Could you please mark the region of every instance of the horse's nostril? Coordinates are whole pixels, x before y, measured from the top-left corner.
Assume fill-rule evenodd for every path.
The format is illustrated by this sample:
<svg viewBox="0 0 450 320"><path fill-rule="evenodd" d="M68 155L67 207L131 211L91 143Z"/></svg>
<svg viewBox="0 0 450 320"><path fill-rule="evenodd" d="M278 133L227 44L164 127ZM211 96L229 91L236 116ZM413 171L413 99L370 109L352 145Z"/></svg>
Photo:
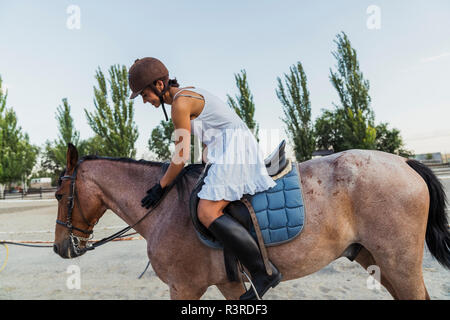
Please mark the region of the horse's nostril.
<svg viewBox="0 0 450 320"><path fill-rule="evenodd" d="M58 245L56 244L54 244L53 247L54 252L57 253L58 253Z"/></svg>

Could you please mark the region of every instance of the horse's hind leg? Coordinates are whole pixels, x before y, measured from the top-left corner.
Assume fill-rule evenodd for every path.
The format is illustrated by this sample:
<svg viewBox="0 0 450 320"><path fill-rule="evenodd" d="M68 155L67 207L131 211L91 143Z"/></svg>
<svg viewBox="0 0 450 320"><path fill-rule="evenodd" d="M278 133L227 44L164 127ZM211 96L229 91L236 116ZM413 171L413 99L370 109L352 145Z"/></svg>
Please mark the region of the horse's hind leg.
<svg viewBox="0 0 450 320"><path fill-rule="evenodd" d="M363 268L367 270L369 266L373 265L377 265L377 264L371 253L365 248L363 247L355 259L355 261L359 263ZM381 271L381 275L380 279L381 283L389 292L393 297L394 299L398 299L396 295L395 291L391 284L386 278L382 272Z"/></svg>
<svg viewBox="0 0 450 320"><path fill-rule="evenodd" d="M408 300L415 300L430 299L424 283L422 271L422 265L421 261L417 261L413 262L409 261L405 261L399 257L400 259L384 257L380 258L375 255L375 259L380 268L381 274L384 274L391 284L395 291L397 299Z"/></svg>
<svg viewBox="0 0 450 320"><path fill-rule="evenodd" d="M391 289L385 286L391 293L396 292L393 295L395 299L408 300L430 299L424 283L422 271L422 260L418 253L411 248L403 247L402 252L385 250L372 253L376 265L380 268L381 276L385 279L385 283L389 283Z"/></svg>

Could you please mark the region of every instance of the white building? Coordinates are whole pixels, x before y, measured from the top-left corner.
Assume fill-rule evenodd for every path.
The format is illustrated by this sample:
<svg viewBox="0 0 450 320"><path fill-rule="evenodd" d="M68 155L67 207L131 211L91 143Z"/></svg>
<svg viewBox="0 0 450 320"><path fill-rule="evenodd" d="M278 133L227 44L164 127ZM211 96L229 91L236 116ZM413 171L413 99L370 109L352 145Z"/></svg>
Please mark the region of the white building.
<svg viewBox="0 0 450 320"><path fill-rule="evenodd" d="M50 188L51 186L51 178L47 177L42 177L44 178L37 178L31 179L30 186L30 188Z"/></svg>

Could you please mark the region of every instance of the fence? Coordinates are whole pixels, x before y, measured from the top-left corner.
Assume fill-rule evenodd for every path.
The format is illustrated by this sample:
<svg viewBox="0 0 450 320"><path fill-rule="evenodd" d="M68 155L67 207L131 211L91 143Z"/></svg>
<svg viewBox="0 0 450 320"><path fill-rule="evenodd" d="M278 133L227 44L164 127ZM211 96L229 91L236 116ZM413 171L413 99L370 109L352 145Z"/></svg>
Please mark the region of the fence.
<svg viewBox="0 0 450 320"><path fill-rule="evenodd" d="M29 200L38 199L47 199L53 197L57 189L55 186L50 188L31 188L27 190L7 189L4 190L3 194L0 193L0 200L15 199L25 199Z"/></svg>

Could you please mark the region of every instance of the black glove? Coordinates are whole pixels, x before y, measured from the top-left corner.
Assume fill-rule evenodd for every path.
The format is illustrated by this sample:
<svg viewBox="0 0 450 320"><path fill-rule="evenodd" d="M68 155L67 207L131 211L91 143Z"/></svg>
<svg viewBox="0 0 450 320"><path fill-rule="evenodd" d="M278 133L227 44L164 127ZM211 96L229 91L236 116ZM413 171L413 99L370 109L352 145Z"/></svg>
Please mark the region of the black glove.
<svg viewBox="0 0 450 320"><path fill-rule="evenodd" d="M147 191L147 195L141 200L141 206L146 208L147 209L148 209L153 205L160 200L164 193L165 188L162 188L159 182L152 187L152 188Z"/></svg>

